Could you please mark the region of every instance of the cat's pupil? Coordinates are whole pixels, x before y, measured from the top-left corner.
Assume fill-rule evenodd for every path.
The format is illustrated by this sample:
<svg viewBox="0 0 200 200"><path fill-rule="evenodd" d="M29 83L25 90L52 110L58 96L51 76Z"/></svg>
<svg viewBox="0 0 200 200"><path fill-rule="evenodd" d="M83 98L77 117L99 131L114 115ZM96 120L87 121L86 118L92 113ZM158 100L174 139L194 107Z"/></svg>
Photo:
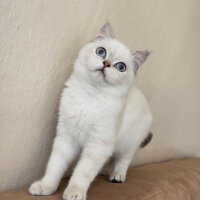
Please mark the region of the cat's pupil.
<svg viewBox="0 0 200 200"><path fill-rule="evenodd" d="M100 50L99 53L102 54L103 52L103 50Z"/></svg>

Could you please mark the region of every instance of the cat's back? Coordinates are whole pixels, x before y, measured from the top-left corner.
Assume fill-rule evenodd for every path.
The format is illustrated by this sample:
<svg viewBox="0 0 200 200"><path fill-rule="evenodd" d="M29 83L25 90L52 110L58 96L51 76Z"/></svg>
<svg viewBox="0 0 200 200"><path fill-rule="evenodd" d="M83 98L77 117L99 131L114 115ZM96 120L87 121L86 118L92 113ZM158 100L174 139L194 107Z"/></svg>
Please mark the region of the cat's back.
<svg viewBox="0 0 200 200"><path fill-rule="evenodd" d="M144 95L139 89L134 86L133 85L129 92L127 98L124 110L126 112L123 114L128 113L133 113L133 115L137 115L138 114L146 116L151 118L151 112L147 101L145 96Z"/></svg>
<svg viewBox="0 0 200 200"><path fill-rule="evenodd" d="M150 109L147 101L145 96L144 95L139 89L134 86L133 85L129 92L127 98L125 108L126 111L129 111L134 113L139 112L142 114L146 114L145 115L149 114L151 115Z"/></svg>
<svg viewBox="0 0 200 200"><path fill-rule="evenodd" d="M152 115L147 101L145 97L141 91L137 88L134 86L133 85L128 94L124 108L122 113L121 120L121 125L120 127L121 131L131 128L134 124L142 123L146 121L147 123L152 122Z"/></svg>
<svg viewBox="0 0 200 200"><path fill-rule="evenodd" d="M117 140L115 152L117 153L122 152L133 152L133 148L141 143L144 139L148 133L148 129L150 125L152 122L152 117L150 109L146 99L142 92L140 90L133 86L130 90L127 97L125 106L124 107L121 117L120 126L119 128Z"/></svg>

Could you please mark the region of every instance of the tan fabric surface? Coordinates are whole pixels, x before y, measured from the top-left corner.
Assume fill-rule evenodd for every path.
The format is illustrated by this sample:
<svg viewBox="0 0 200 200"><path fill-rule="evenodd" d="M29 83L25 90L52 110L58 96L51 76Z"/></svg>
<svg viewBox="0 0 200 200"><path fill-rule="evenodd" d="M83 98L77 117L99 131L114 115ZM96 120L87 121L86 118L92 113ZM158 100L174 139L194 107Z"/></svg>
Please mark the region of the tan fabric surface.
<svg viewBox="0 0 200 200"><path fill-rule="evenodd" d="M117 184L111 183L107 181L106 177L99 177L93 182L92 186L89 191L88 200L200 200L200 159L185 159L183 160L175 160L162 163L147 165L135 168L130 168L128 173L128 177L126 183L122 184ZM39 197L32 196L28 194L27 188L23 189L6 192L0 194L0 200L62 200L62 193L64 189L67 184L67 180L64 180L58 190L55 194L51 196Z"/></svg>

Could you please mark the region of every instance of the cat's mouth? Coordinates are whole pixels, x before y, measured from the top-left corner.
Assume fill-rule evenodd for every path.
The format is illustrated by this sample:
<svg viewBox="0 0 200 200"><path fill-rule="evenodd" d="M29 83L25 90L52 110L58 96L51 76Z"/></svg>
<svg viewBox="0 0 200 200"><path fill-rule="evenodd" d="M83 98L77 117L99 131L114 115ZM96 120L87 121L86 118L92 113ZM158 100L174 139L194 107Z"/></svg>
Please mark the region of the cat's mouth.
<svg viewBox="0 0 200 200"><path fill-rule="evenodd" d="M99 75L103 75L104 78L105 76L104 67L100 69L95 70L97 71L101 74Z"/></svg>

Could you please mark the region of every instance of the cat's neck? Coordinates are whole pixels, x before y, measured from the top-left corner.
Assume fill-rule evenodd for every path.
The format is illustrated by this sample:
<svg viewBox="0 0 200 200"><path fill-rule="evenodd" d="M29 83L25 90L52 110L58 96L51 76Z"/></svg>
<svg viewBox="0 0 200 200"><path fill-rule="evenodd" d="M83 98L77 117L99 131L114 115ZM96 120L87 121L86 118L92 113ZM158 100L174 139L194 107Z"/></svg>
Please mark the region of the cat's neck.
<svg viewBox="0 0 200 200"><path fill-rule="evenodd" d="M124 88L120 88L120 86L113 86L106 83L104 84L106 85L96 85L90 80L85 78L78 72L74 71L71 76L70 79L64 84L67 86L88 94L98 96L102 96L117 99L119 100L120 99L122 100L126 98L128 91L125 91Z"/></svg>

